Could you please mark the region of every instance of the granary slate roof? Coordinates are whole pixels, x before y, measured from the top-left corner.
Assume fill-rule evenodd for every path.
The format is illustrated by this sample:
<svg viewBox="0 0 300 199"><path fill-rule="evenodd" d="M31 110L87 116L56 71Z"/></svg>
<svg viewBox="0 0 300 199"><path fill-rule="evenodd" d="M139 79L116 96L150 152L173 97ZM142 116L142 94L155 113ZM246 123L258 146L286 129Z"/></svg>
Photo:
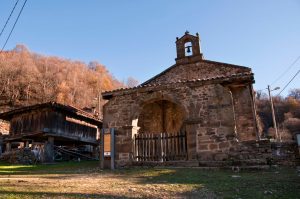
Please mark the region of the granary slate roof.
<svg viewBox="0 0 300 199"><path fill-rule="evenodd" d="M164 85L168 85L182 83L189 83L204 82L217 80L220 81L224 81L242 78L246 78L254 82L254 74L251 72L247 72L243 73L240 73L228 75L222 75L209 78L198 79L182 80L181 82L181 80L164 84L141 84L135 87L129 88L122 88L110 91L103 92L102 95L105 98L103 99L107 99L110 98L112 94L119 92L126 91L136 90L141 88L156 87Z"/></svg>
<svg viewBox="0 0 300 199"><path fill-rule="evenodd" d="M51 101L51 102L44 103L32 105L33 106L28 106L13 110L6 112L0 114L0 119L6 120L10 120L14 115L17 115L29 112L35 110L46 108L51 108L57 111L67 113L65 114L76 116L84 120L88 120L93 122L94 123L101 123L103 122L93 115L86 112L76 107L70 105L66 105Z"/></svg>

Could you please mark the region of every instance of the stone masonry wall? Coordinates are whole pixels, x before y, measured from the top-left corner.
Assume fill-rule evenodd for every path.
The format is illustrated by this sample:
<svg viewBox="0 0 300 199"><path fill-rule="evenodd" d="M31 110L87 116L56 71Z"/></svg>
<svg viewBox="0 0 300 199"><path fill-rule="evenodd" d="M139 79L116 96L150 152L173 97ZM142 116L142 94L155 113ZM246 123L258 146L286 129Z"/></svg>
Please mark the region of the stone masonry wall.
<svg viewBox="0 0 300 199"><path fill-rule="evenodd" d="M144 105L152 102L164 100L169 101L177 105L183 113L184 117L181 129L187 131L188 157L189 160L201 160L214 159L214 154L224 154L229 152L232 147L236 142L235 140L244 130L242 125L236 132L237 127L235 118L250 118L249 125L253 131L246 130L255 141L254 125L252 116L243 117L242 112L248 113L248 108L252 106L246 106L246 111L243 106L235 106L235 110L241 114L235 116L232 102L239 103L243 99L237 99L233 100L230 89L219 84L213 84L195 85L182 83L180 86L171 84L153 88L149 87L140 88L122 92L111 98L108 103L104 106L104 119L103 124L104 128L115 128L116 136L116 161L117 167L131 165L132 161L132 146L134 133L139 129L138 125L139 121ZM245 97L242 95L233 95L239 98ZM248 90L248 87L243 88ZM244 110L239 110L241 108Z"/></svg>

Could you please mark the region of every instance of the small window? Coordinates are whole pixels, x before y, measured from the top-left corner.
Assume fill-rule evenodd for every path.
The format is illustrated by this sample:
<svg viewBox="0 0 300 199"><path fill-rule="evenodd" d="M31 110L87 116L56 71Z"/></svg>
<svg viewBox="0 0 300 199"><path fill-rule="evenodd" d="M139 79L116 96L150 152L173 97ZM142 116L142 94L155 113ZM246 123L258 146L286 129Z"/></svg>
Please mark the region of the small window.
<svg viewBox="0 0 300 199"><path fill-rule="evenodd" d="M186 42L185 45L185 56L192 56L193 54L192 43L190 42Z"/></svg>

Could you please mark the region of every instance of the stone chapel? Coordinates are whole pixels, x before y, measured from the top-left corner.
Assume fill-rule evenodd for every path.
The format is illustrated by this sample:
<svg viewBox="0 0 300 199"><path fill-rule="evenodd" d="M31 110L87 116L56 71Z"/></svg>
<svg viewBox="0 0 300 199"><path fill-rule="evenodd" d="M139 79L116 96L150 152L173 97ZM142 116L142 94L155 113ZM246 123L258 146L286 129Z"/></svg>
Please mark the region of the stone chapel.
<svg viewBox="0 0 300 199"><path fill-rule="evenodd" d="M240 159L255 158L247 153L247 156L241 156L241 147L245 144L259 139L253 89L254 75L249 67L242 66L214 61L205 60L201 50L199 34L193 35L187 31L181 38L176 38L176 44L177 56L175 64L143 83L136 87L119 89L102 93L103 99L108 100L104 107L103 128L115 128L115 160L117 167L128 166L140 161L165 162L193 162L200 165L208 162L212 164L222 162L227 162L233 158ZM169 154L176 154L179 150L177 146L186 148L182 152L187 154L181 158L174 159L166 158L154 158L160 156L166 156L165 146ZM179 139L173 142L171 139L180 132L185 132L178 137L186 136L183 144ZM165 143L158 146L158 142L162 140L163 132L169 137ZM136 137L146 141L136 148ZM153 154L150 159L144 158L148 155ZM142 151L142 158L139 151L136 156L137 150ZM177 147L169 148L173 145Z"/></svg>

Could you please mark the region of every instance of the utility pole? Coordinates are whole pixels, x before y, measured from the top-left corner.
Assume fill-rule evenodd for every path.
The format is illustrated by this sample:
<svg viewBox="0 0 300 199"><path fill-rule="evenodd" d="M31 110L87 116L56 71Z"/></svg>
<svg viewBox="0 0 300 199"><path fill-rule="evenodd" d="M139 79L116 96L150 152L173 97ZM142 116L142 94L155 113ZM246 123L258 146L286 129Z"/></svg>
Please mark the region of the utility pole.
<svg viewBox="0 0 300 199"><path fill-rule="evenodd" d="M277 125L275 117L274 108L273 100L271 95L271 91L274 91L272 90L271 90L269 84L267 88L268 90L269 97L271 108L272 113L273 125L275 126L273 126L275 130L275 135L277 142L279 138L280 141L281 143L281 140L278 135L278 132ZM277 87L273 90L277 90L281 88Z"/></svg>

